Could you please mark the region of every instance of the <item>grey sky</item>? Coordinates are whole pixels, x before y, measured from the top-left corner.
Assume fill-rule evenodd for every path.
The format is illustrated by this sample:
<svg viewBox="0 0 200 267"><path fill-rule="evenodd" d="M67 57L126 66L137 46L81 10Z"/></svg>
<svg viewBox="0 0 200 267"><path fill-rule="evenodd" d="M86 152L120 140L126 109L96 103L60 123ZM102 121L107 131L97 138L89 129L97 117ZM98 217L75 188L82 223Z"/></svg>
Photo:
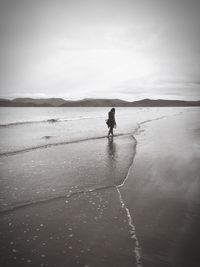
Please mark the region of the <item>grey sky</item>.
<svg viewBox="0 0 200 267"><path fill-rule="evenodd" d="M0 0L0 97L60 97L74 99L90 97L97 98L120 98L128 100L134 100L144 98L189 99L195 100L200 98L200 0L195 0L79 0Z"/></svg>

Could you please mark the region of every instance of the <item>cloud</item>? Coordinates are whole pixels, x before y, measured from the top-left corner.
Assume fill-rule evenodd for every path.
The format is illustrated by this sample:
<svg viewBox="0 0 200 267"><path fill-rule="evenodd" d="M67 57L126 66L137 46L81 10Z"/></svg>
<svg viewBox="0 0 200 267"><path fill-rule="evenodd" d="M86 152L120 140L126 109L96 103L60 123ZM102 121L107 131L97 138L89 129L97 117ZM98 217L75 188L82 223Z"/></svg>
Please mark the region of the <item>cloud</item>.
<svg viewBox="0 0 200 267"><path fill-rule="evenodd" d="M189 2L184 0L167 1L161 0L136 1L132 0L98 1L93 0L80 1L48 0L40 1L10 0L1 2L0 14L1 26L0 72L0 85L1 95L33 95L58 96L68 97L72 99L84 97L114 97L118 96L132 99L149 95L154 98L159 95L176 96L188 97L200 98L198 87L198 81L200 73L200 22L199 18L200 2L193 0Z"/></svg>

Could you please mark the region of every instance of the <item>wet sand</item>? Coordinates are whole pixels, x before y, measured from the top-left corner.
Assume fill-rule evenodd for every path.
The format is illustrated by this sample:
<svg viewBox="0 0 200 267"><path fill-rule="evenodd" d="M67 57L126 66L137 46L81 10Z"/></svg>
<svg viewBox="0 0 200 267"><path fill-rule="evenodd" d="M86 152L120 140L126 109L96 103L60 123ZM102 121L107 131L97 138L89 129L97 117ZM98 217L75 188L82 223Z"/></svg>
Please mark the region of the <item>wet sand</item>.
<svg viewBox="0 0 200 267"><path fill-rule="evenodd" d="M68 199L52 200L47 203L39 204L19 209L4 215L1 219L1 236L0 240L1 248L1 266L74 266L136 266L134 263L135 256L134 252L135 240L131 238L129 225L125 208L122 207L116 188L113 187L106 190L100 190L93 192L75 195Z"/></svg>
<svg viewBox="0 0 200 267"><path fill-rule="evenodd" d="M44 149L30 150L30 151L0 158L0 211L1 211L28 204L47 200L51 198L56 198L73 195L73 193L86 191L97 188L103 188L121 183L127 175L127 171L133 160L135 145L134 139L128 135L123 136L118 136L113 140L108 141L106 137L99 139L92 139L63 145L48 147Z"/></svg>
<svg viewBox="0 0 200 267"><path fill-rule="evenodd" d="M142 249L142 262L143 266L152 267L165 267L169 266L180 267L196 267L200 266L200 163L200 125L197 111L192 111L177 115L143 124L138 132L135 136L137 140L137 150L133 166L131 167L130 172L125 184L121 189L122 195L129 209L136 228L136 233Z"/></svg>
<svg viewBox="0 0 200 267"><path fill-rule="evenodd" d="M116 136L114 140L104 138L63 146L59 146L15 155L1 159L1 163L5 165L3 174L7 179L3 179L5 190L2 191L0 222L0 266L8 267L23 266L54 266L58 267L89 266L105 267L116 266L136 266L137 258L137 240L135 236L135 230L117 186L123 182L134 159L135 140L130 136ZM6 211L6 204L13 209ZM54 190L48 190L49 185ZM14 187L18 188L17 193ZM24 190L19 190L22 186Z"/></svg>

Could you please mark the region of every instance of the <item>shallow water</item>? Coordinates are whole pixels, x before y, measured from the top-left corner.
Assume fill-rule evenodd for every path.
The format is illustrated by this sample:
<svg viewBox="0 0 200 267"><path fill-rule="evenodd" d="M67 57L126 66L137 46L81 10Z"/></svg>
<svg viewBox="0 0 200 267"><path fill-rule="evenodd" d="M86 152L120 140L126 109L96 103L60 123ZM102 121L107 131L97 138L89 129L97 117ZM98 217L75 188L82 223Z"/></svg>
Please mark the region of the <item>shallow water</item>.
<svg viewBox="0 0 200 267"><path fill-rule="evenodd" d="M93 138L103 137L107 135L107 126L105 122L109 108L0 108L0 156L13 152L19 152L23 150L35 148L48 145L49 144L57 144L76 141ZM172 115L180 112L184 110L184 108L117 108L116 113L117 129L114 133L119 134L130 134L136 129L137 125L143 121L150 120L160 117Z"/></svg>
<svg viewBox="0 0 200 267"><path fill-rule="evenodd" d="M74 193L90 191L99 188L104 188L117 185L126 177L127 170L131 163L133 158L134 140L129 136L121 136L114 140L100 139L81 142L42 149L34 150L24 153L20 153L7 157L1 158L1 178L0 182L1 194L0 192L1 199L0 204L1 210L5 210L29 204L65 196L69 197Z"/></svg>
<svg viewBox="0 0 200 267"><path fill-rule="evenodd" d="M115 136L114 141L108 142L106 136L108 130L105 121L108 110L107 108L1 108L0 145L1 150L0 159L0 187L1 209L6 210L14 207L46 200L57 197L67 196L73 193L86 190L120 184L125 177L134 155L135 151L135 142L132 137L139 125L149 121L175 115L187 110L186 108L118 108L116 112L117 128L115 131Z"/></svg>

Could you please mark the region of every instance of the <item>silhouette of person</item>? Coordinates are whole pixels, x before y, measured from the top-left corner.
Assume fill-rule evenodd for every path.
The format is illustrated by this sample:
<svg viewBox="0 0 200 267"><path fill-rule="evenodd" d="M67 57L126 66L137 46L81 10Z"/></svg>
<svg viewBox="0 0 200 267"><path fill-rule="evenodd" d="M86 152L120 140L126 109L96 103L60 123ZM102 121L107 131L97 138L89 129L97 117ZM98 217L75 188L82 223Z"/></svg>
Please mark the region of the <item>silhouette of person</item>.
<svg viewBox="0 0 200 267"><path fill-rule="evenodd" d="M115 108L113 108L109 111L108 115L108 119L106 123L107 123L109 129L108 134L108 139L111 134L111 137L113 137L113 128L116 127L115 114Z"/></svg>

